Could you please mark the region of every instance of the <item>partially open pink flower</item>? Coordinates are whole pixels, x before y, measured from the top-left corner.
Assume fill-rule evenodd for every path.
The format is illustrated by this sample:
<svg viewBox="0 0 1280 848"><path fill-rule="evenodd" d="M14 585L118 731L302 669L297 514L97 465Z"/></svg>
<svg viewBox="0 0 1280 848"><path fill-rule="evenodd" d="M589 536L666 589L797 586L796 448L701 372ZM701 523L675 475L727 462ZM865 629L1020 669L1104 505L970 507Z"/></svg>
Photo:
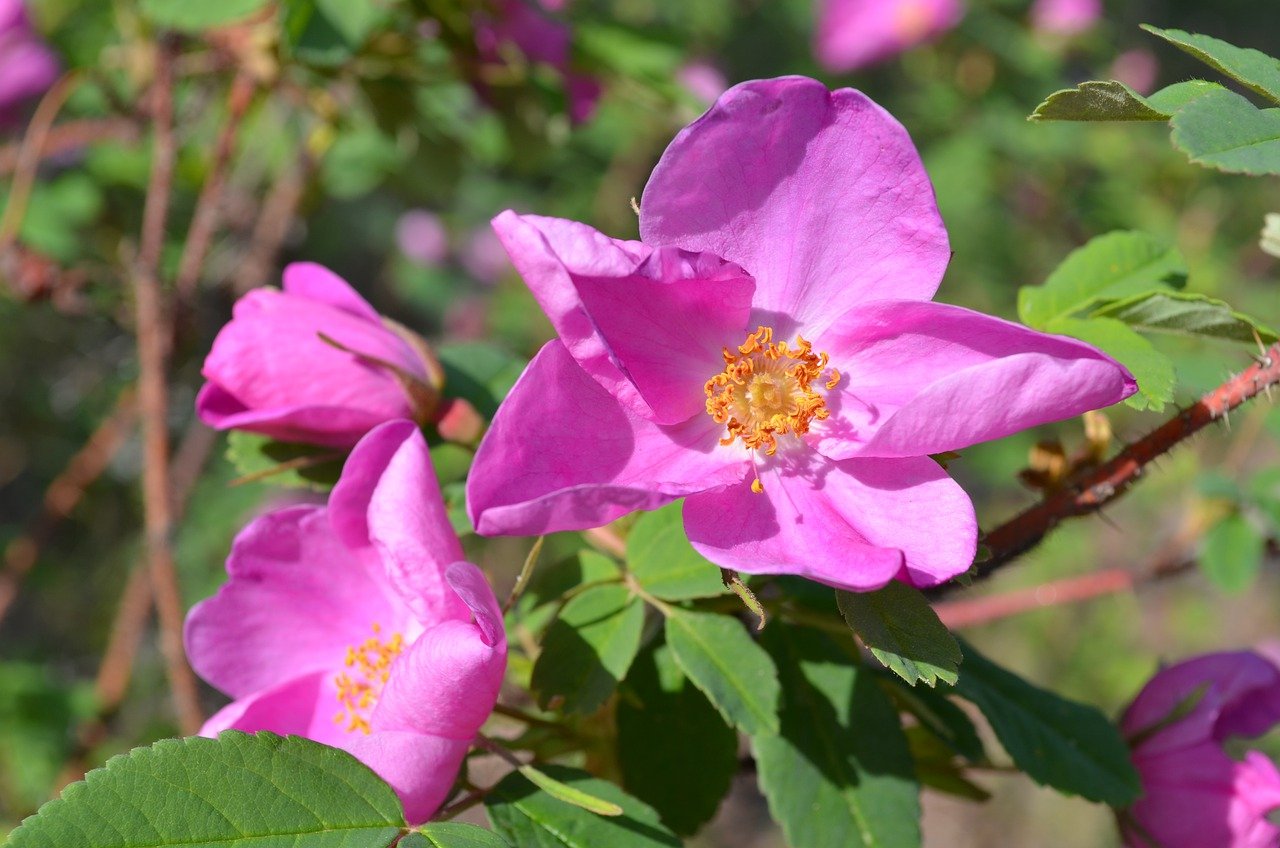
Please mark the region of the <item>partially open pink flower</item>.
<svg viewBox="0 0 1280 848"><path fill-rule="evenodd" d="M975 553L976 525L971 501L930 456L1117 402L1136 389L1125 368L1092 347L953 306L930 303L951 254L929 181L905 129L856 90L829 91L814 80L792 77L737 85L672 142L651 176L641 202L641 242L613 240L580 223L504 212L493 223L517 267L559 334L536 355L500 409L477 455L468 484L469 511L481 534L533 534L598 526L634 510L656 508L683 497L687 536L709 560L743 572L796 573L840 588L874 589L897 577L927 587L967 570Z"/></svg>
<svg viewBox="0 0 1280 848"><path fill-rule="evenodd" d="M1088 30L1095 25L1102 15L1102 0L1036 0L1031 9L1030 16L1032 26L1037 30L1063 36L1075 35Z"/></svg>
<svg viewBox="0 0 1280 848"><path fill-rule="evenodd" d="M429 376L422 358L404 338L389 329L377 312L341 278L324 267L310 263L294 263L284 270L283 289L261 288L248 293L235 304L233 319L219 333L201 371L207 382L197 397L197 411L202 421L218 429L243 429L287 441L342 447L352 446L371 428L386 421L419 415L410 395L415 380L426 385Z"/></svg>
<svg viewBox="0 0 1280 848"><path fill-rule="evenodd" d="M940 35L958 24L964 13L964 3L960 0L819 0L814 49L818 60L829 70L835 72L851 71L889 58Z"/></svg>
<svg viewBox="0 0 1280 848"><path fill-rule="evenodd" d="M20 107L27 101L44 93L58 78L59 64L56 57L35 32L27 15L23 0L0 0L0 125L11 124L17 120Z"/></svg>
<svg viewBox="0 0 1280 848"><path fill-rule="evenodd" d="M1162 669L1149 681L1123 715L1120 726L1133 747L1133 760L1142 778L1144 795L1120 816L1125 843L1132 848L1270 848L1280 845L1280 831L1266 816L1280 807L1280 771L1261 753L1251 752L1239 761L1229 758L1222 747L1229 737L1257 737L1280 723L1280 669L1259 655L1242 651L1206 655Z"/></svg>
<svg viewBox="0 0 1280 848"><path fill-rule="evenodd" d="M230 579L217 595L196 605L186 621L186 646L194 668L208 682L236 699L206 722L200 733L211 736L227 729L295 734L349 751L390 783L399 794L410 822L426 821L445 798L471 742L494 706L506 666L506 643L500 609L483 575L464 556L448 521L423 437L411 421L386 423L368 434L352 452L326 507L297 505L256 518L236 539L226 565Z"/></svg>

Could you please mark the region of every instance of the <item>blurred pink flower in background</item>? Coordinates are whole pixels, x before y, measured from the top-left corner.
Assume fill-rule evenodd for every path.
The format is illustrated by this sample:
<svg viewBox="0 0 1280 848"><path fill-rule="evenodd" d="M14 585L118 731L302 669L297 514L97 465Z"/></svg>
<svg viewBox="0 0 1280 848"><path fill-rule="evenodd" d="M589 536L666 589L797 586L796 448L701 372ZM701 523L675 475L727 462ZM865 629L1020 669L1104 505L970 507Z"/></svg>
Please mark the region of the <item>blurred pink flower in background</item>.
<svg viewBox="0 0 1280 848"><path fill-rule="evenodd" d="M396 789L411 824L427 820L445 799L475 735L494 707L504 674L507 651L501 611L480 569L467 562L447 517L424 438L412 421L389 422L369 433L354 449L326 506L290 506L255 519L237 536L226 564L229 580L216 595L194 606L188 617L184 636L193 667L205 680L235 699L207 721L200 733L209 737L228 729L300 735L351 752Z"/></svg>
<svg viewBox="0 0 1280 848"><path fill-rule="evenodd" d="M0 0L0 125L11 125L21 120L21 107L29 100L42 94L57 80L59 73L59 62L54 54L34 31L22 0Z"/></svg>
<svg viewBox="0 0 1280 848"><path fill-rule="evenodd" d="M1155 89L1159 72L1159 64L1155 54L1145 48L1136 48L1124 52L1117 56L1110 67L1109 78L1122 82L1140 94L1149 94Z"/></svg>
<svg viewBox="0 0 1280 848"><path fill-rule="evenodd" d="M421 266L432 267L442 263L447 256L449 247L448 233L441 219L434 213L421 209L413 209L404 213L397 222L395 234L398 248L405 257Z"/></svg>
<svg viewBox="0 0 1280 848"><path fill-rule="evenodd" d="M1035 0L1030 12L1030 19L1033 27L1038 31L1065 36L1075 35L1086 31L1094 26L1102 16L1102 0Z"/></svg>
<svg viewBox="0 0 1280 848"><path fill-rule="evenodd" d="M698 100L708 106L715 102L728 87L728 83L722 71L710 62L703 60L696 60L686 64L677 71L676 80Z"/></svg>
<svg viewBox="0 0 1280 848"><path fill-rule="evenodd" d="M963 0L819 0L815 47L816 58L829 70L835 72L851 71L884 60L944 33L960 22L965 10Z"/></svg>
<svg viewBox="0 0 1280 848"><path fill-rule="evenodd" d="M1222 745L1231 737L1258 737L1280 723L1280 669L1257 653L1242 651L1203 655L1160 670L1145 686L1121 718L1121 728L1132 745L1132 758L1142 778L1144 793L1120 818L1126 844L1132 848L1272 848L1280 844L1280 830L1266 816L1280 807L1280 773L1267 757L1251 751L1241 760L1231 759Z"/></svg>
<svg viewBox="0 0 1280 848"><path fill-rule="evenodd" d="M462 250L461 261L464 268L473 279L485 285L494 285L506 273L510 271L512 266L506 251L498 237L490 226L482 226L473 230Z"/></svg>

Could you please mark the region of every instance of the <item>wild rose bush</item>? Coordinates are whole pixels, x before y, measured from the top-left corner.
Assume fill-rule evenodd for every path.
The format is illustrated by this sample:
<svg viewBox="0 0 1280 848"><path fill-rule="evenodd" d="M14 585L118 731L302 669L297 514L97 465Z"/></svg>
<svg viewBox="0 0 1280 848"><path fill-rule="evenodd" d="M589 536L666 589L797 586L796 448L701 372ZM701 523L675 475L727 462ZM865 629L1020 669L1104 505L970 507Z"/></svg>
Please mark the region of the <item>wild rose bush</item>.
<svg viewBox="0 0 1280 848"><path fill-rule="evenodd" d="M1100 2L783 2L747 9L669 2L188 2L145 0L133 6L0 3L0 112L10 123L0 249L14 429L29 440L89 429L30 519L12 520L0 598L8 656L0 657L0 813L14 847L232 845L491 846L864 845L1280 846L1280 779L1272 730L1280 721L1273 564L1280 527L1277 419L1265 404L1280 376L1273 261L1280 61L1213 36L1136 25ZM0 495L17 503L34 478L0 430ZM1108 66L1122 50L1150 72L1095 82L1079 69Z"/></svg>

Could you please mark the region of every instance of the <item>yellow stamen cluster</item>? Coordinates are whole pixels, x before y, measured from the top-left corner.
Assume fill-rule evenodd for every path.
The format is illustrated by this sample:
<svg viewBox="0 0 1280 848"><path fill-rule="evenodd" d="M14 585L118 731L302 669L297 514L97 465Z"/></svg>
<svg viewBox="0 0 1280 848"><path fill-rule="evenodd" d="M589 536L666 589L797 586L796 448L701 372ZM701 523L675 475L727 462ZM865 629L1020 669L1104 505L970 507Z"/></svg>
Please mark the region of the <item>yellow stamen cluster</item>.
<svg viewBox="0 0 1280 848"><path fill-rule="evenodd" d="M376 703L389 676L392 663L404 648L403 634L395 633L388 641L382 641L382 627L375 622L372 626L374 635L359 645L348 648L344 664L352 673L343 672L336 677L337 698L342 707L334 718L335 723L345 725L345 729L350 732L370 733L370 726L367 714Z"/></svg>
<svg viewBox="0 0 1280 848"><path fill-rule="evenodd" d="M800 435L808 432L812 421L826 419L830 414L824 399L812 385L828 372L825 388L833 389L840 380L839 371L828 367L827 353L814 353L810 342L797 335L794 349L786 341L774 342L772 328L761 326L736 350L724 349L725 369L705 383L706 410L716 422L726 426L727 434L720 443L727 446L740 438L749 449L762 449L770 457L777 452L777 437L790 433Z"/></svg>

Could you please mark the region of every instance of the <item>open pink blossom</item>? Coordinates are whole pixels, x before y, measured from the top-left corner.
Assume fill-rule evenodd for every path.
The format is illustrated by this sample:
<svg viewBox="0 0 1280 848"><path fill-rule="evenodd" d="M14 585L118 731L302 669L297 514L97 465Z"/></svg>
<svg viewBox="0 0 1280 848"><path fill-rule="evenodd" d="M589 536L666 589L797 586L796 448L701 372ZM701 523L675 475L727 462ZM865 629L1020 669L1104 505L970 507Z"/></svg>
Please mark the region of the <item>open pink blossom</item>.
<svg viewBox="0 0 1280 848"><path fill-rule="evenodd" d="M812 79L793 77L737 85L671 143L649 180L641 202L640 242L615 240L574 222L505 212L493 221L515 264L560 336L539 351L504 402L479 450L468 484L469 512L481 534L533 534L598 526L636 509L653 509L683 497L686 532L697 549L716 564L753 573L794 573L842 588L872 590L897 577L925 587L966 571L975 553L976 527L971 500L930 456L1118 402L1136 388L1125 368L1088 345L952 306L930 303L951 254L929 181L905 129L864 95L849 89L831 92Z"/></svg>
<svg viewBox="0 0 1280 848"><path fill-rule="evenodd" d="M219 333L201 371L207 381L197 397L197 412L204 422L218 429L243 429L287 441L349 448L373 427L386 421L420 416L410 392L430 379L422 357L345 281L321 265L294 262L284 270L283 289L263 288L249 292L234 305L233 319Z"/></svg>
<svg viewBox="0 0 1280 848"><path fill-rule="evenodd" d="M204 679L236 700L208 720L200 733L211 736L227 729L300 735L351 752L396 788L411 823L426 821L444 800L473 738L495 705L506 664L506 642L500 609L482 573L466 561L447 518L424 438L412 422L397 420L374 429L355 447L326 506L295 506L256 518L236 539L226 565L230 579L217 595L193 607L186 624L186 644L193 666Z"/></svg>
<svg viewBox="0 0 1280 848"><path fill-rule="evenodd" d="M1205 655L1162 669L1149 681L1123 715L1120 725L1133 747L1133 759L1142 779L1144 795L1120 816L1125 843L1132 848L1272 848L1280 844L1280 830L1266 818L1280 806L1280 773L1273 762L1258 752L1250 752L1240 761L1229 758L1222 747L1229 737L1257 737L1280 723L1280 669L1256 653L1241 651Z"/></svg>
<svg viewBox="0 0 1280 848"><path fill-rule="evenodd" d="M958 24L965 12L963 0L818 0L818 17L814 45L815 53L820 63L832 72L850 71L885 60L944 33Z"/></svg>
<svg viewBox="0 0 1280 848"><path fill-rule="evenodd" d="M21 106L27 101L44 93L58 79L59 65L56 57L40 38L31 25L23 0L0 0L0 125L13 124L18 120Z"/></svg>
<svg viewBox="0 0 1280 848"><path fill-rule="evenodd" d="M1067 36L1075 35L1086 31L1093 27L1101 17L1103 9L1101 0L1036 0L1031 9L1030 16L1032 26L1038 31Z"/></svg>

